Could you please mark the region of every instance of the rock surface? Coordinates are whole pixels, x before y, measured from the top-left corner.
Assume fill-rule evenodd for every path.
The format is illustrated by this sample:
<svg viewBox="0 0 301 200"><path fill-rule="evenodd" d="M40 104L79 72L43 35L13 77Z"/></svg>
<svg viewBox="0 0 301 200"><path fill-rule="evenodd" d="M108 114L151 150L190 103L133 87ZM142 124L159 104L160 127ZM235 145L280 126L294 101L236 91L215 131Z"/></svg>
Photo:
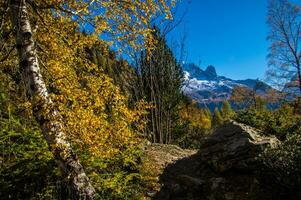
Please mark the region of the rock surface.
<svg viewBox="0 0 301 200"><path fill-rule="evenodd" d="M144 156L142 161L144 169L147 169L146 173L148 174L149 178L148 180L150 184L146 187L146 196L150 198L155 197L160 190L162 186L159 179L166 168L173 165L180 160L184 159L196 154L198 150L183 149L175 145L154 144L148 143L149 144L144 144L142 148L144 152L145 156ZM173 185L172 190L176 191L179 185Z"/></svg>
<svg viewBox="0 0 301 200"><path fill-rule="evenodd" d="M260 177L257 172L260 168L260 163L257 157L269 146L273 147L279 143L275 137L267 137L261 136L259 131L248 126L235 122L231 122L217 130L203 142L198 152L184 150L172 145L165 146L149 146L148 155L150 152L151 161L153 165L161 166L156 173L159 177L160 187L147 196L160 200L204 200L258 200L281 199L279 196L265 190L260 183Z"/></svg>
<svg viewBox="0 0 301 200"><path fill-rule="evenodd" d="M259 164L257 159L259 154L263 152L266 147L274 147L280 142L274 137L268 137L260 136L259 131L249 126L235 122L236 121L232 121L215 131L209 138L205 139L199 151L202 161L206 162L213 167L216 171L221 173L230 170L255 170Z"/></svg>

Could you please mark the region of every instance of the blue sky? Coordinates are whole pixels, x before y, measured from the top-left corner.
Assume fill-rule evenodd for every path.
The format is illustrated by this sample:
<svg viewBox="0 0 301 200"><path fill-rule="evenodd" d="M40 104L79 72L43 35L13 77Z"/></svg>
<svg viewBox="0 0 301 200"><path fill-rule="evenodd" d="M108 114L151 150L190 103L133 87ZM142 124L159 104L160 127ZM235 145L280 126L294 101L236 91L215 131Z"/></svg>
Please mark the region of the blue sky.
<svg viewBox="0 0 301 200"><path fill-rule="evenodd" d="M266 23L266 19L268 0L183 0L179 5L178 16L187 9L187 13L182 24L175 29L168 35L169 41L175 40L179 40L180 36L186 33L186 40L187 62L193 62L197 64L201 63L201 68L205 68L208 65L215 65L217 73L235 79L258 78L264 78L264 74L267 66L267 61L266 57L269 45L266 39L268 31L268 27Z"/></svg>

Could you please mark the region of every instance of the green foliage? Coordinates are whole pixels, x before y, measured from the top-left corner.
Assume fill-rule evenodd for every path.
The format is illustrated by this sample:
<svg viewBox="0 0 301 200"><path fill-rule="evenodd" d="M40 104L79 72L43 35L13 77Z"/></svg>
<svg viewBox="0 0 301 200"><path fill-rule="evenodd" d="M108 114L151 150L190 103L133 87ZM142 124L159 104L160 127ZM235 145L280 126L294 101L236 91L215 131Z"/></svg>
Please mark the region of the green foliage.
<svg viewBox="0 0 301 200"><path fill-rule="evenodd" d="M216 107L214 111L214 119L213 117L214 121L214 125L217 126L217 127L222 125L223 123L223 118L218 108Z"/></svg>
<svg viewBox="0 0 301 200"><path fill-rule="evenodd" d="M280 194L282 194L288 199L295 199L298 195L301 196L300 190L301 186L301 116L299 111L300 105L300 100L290 103L283 104L279 109L274 110L250 108L246 110L239 111L236 117L236 120L262 130L263 134L275 136L282 141L277 147L268 149L260 156L263 163L262 173L261 176L265 187L270 187L270 189L276 191Z"/></svg>
<svg viewBox="0 0 301 200"><path fill-rule="evenodd" d="M242 110L241 110L237 112L237 115L235 119L240 122L260 129L265 129L266 125L267 127L268 121L269 119L272 114L269 110L265 109L266 110L260 110L260 111L253 108L250 109Z"/></svg>
<svg viewBox="0 0 301 200"><path fill-rule="evenodd" d="M142 186L144 183L144 178L141 174L140 170L141 158L141 151L137 148L125 150L118 155L113 158L107 159L103 159L96 157L91 157L91 155L87 154L82 159L85 164L93 184L97 191L97 199L141 199L143 192Z"/></svg>
<svg viewBox="0 0 301 200"><path fill-rule="evenodd" d="M30 135L29 130L25 130L18 133L11 131L9 135L5 134L8 140L5 145L3 140L1 142L1 149L6 148L6 153L1 155L2 162L0 171L1 177L0 185L1 189L0 196L5 198L20 199L34 198L37 199L51 199L56 193L57 176L54 169L56 165L50 155L48 150L45 146L44 140L36 135ZM1 140L5 132L1 130ZM24 143L21 146L20 143Z"/></svg>
<svg viewBox="0 0 301 200"><path fill-rule="evenodd" d="M35 125L27 125L29 124L11 115L7 118L0 118L0 150L1 148L0 157L0 197L4 199L53 199L57 194L58 187L60 184L56 169L56 165L44 139L39 130Z"/></svg>
<svg viewBox="0 0 301 200"><path fill-rule="evenodd" d="M285 104L277 110L261 109L260 110L252 108L238 112L236 119L238 121L244 123L262 130L264 134L269 135L274 135L281 140L285 140L288 134L296 134L300 132L301 122L301 116L295 113L295 108L289 104Z"/></svg>
<svg viewBox="0 0 301 200"><path fill-rule="evenodd" d="M229 102L228 101L224 101L220 110L216 107L214 111L213 122L215 127L218 127L222 125L229 120L234 118L235 114L235 113L232 108Z"/></svg>
<svg viewBox="0 0 301 200"><path fill-rule="evenodd" d="M234 115L235 114L231 107L230 103L228 101L224 101L221 109L221 115L224 121L229 121Z"/></svg>
<svg viewBox="0 0 301 200"><path fill-rule="evenodd" d="M298 134L289 135L286 140L275 149L269 149L263 154L261 158L264 164L264 168L261 175L265 181L265 184L273 189L273 190L279 192L277 193L282 194L288 199L296 199L301 196L301 190L300 192L301 184L301 132Z"/></svg>
<svg viewBox="0 0 301 200"><path fill-rule="evenodd" d="M123 95L128 95L129 103L133 103L136 99L136 92L137 88L136 84L137 82L138 76L133 66L130 65L127 61L117 57L115 52L106 47L102 45L94 45L90 48L86 48L87 55L89 60L95 64L106 74L110 77L115 85L119 87Z"/></svg>

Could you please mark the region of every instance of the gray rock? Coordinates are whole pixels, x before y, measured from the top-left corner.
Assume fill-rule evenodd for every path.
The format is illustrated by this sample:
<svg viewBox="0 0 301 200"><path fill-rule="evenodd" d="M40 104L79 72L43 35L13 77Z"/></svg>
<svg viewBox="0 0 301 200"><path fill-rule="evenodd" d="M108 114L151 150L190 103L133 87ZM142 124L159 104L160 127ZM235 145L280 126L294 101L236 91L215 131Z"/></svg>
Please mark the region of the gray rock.
<svg viewBox="0 0 301 200"><path fill-rule="evenodd" d="M170 159L169 165L164 170L160 177L161 190L155 195L154 199L161 200L199 200L203 199L210 200L257 200L259 199L264 200L277 199L278 194L275 195L271 193L270 189L262 186L260 176L261 162L258 158L264 151L268 147L276 147L280 142L274 137L263 136L260 131L245 125L232 121L217 130L214 133L204 140L199 151L189 154L179 159ZM160 155L160 159L166 160L170 152L179 152L178 148L173 146L169 146L172 150L160 147L160 150L164 149ZM172 153L172 155L178 155L178 153ZM153 158L155 157L152 153Z"/></svg>
<svg viewBox="0 0 301 200"><path fill-rule="evenodd" d="M183 185L192 189L197 189L201 188L201 187L204 183L205 182L201 179L193 177L186 175L179 175L178 177L178 181Z"/></svg>
<svg viewBox="0 0 301 200"><path fill-rule="evenodd" d="M209 188L213 191L224 190L224 185L226 181L225 180L225 179L221 177L216 177L218 178L214 178L210 179L211 184L211 188ZM223 188L221 188L222 186Z"/></svg>
<svg viewBox="0 0 301 200"><path fill-rule="evenodd" d="M157 195L158 191L154 190L150 190L152 191L149 191L146 193L148 197L155 197Z"/></svg>
<svg viewBox="0 0 301 200"><path fill-rule="evenodd" d="M280 142L274 137L261 136L259 131L249 126L235 122L236 121L231 121L215 131L212 135L205 140L201 146L199 153L202 160L210 165L218 172L224 172L230 170L242 170L246 171L253 170L259 166L258 155L263 152L265 148L270 147L275 147Z"/></svg>

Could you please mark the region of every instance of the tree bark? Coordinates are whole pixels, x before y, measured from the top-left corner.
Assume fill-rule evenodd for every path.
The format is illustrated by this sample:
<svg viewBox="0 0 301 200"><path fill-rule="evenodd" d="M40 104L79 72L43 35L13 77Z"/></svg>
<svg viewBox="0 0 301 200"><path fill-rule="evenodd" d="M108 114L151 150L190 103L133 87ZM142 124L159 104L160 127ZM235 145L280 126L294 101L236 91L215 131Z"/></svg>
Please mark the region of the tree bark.
<svg viewBox="0 0 301 200"><path fill-rule="evenodd" d="M34 38L30 24L29 18L26 5L26 0L10 0L9 5L12 25L14 29L18 52L20 69L22 75L25 83L28 85L27 90L31 98L33 109L33 113L35 118L38 123L47 142L63 175L66 179L68 185L71 192L72 199L93 199L95 195L95 191L83 169L76 155L72 150L70 143L67 141L62 118L54 106L49 95L44 81L41 74L37 57Z"/></svg>
<svg viewBox="0 0 301 200"><path fill-rule="evenodd" d="M298 62L297 67L297 80L298 78L297 82L298 80L298 85L300 92L301 95L301 72L300 65Z"/></svg>

